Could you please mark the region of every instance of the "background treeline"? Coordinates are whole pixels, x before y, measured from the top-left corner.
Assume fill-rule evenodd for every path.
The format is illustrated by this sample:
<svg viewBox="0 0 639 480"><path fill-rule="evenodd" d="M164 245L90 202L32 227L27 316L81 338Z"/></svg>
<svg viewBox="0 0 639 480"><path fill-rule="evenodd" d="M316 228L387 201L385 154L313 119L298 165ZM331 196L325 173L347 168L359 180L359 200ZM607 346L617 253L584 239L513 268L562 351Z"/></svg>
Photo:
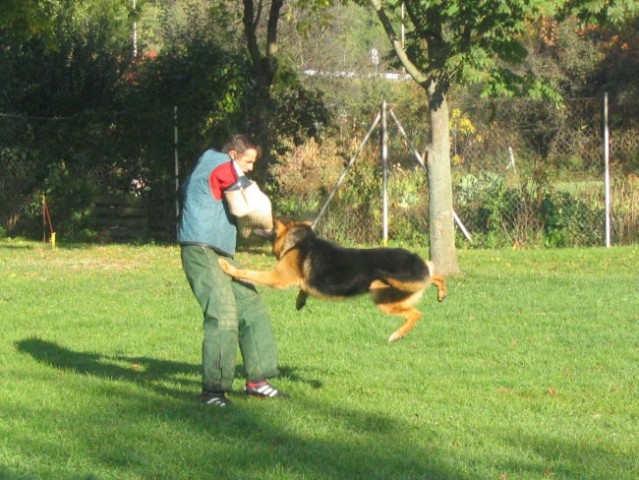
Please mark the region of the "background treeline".
<svg viewBox="0 0 639 480"><path fill-rule="evenodd" d="M180 182L204 147L220 145L229 132L244 131L259 133L267 148L258 180L270 191L279 215L314 218L371 124L385 98L417 148L424 153L427 145L427 107L423 92L412 81L390 80L381 74L403 74L394 62L384 33L370 10L350 4L320 10L291 8L280 16L278 61L267 100L260 91L243 32L241 7L235 3L198 0L151 1L51 0L44 13L31 2L10 4L0 14L0 235L43 236L42 195L46 199L56 230L66 240L110 240L109 230L102 220L105 197L132 199L144 208L149 218L127 239L172 241L175 235L176 165ZM456 112L451 119L457 206L477 245L600 245L603 216L601 193L601 100L603 92L609 92L613 142L614 190L619 207L615 212L616 241L636 242L639 225L639 158L638 133L639 19L631 19L615 28L580 28L576 20L568 18L561 22L542 19L530 25L524 40L529 55L522 68L533 73L568 99L560 104L529 100L486 100L472 87L454 90L451 100ZM379 132L375 132L318 228L340 241L369 242L379 240L381 214ZM424 242L427 234L427 182L401 137L391 134L391 239L409 242Z"/></svg>

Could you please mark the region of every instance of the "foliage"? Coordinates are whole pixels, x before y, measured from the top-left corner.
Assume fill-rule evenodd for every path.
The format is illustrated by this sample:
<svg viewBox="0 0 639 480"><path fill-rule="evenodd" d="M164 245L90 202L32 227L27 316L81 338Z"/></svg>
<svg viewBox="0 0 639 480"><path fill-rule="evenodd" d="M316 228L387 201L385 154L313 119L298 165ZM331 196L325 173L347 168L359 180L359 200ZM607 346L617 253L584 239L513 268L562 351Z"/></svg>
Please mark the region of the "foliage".
<svg viewBox="0 0 639 480"><path fill-rule="evenodd" d="M249 68L245 58L241 53L223 48L212 40L200 38L187 45L166 49L156 57L145 61L130 72L134 80L129 88L124 90L124 112L130 115L144 114L150 111L167 112L177 107L178 121L183 134L183 153L190 159L199 154L204 148L221 145L230 132L240 129L244 121L244 105ZM125 124L121 125L124 133L131 128L139 130L139 135L131 135L131 139L148 137L146 148L153 148L153 136L159 135L157 131L148 131L148 125ZM168 143L172 140L168 134L171 128L167 125L162 135ZM162 150L166 150L166 145L162 145ZM152 169L156 165L148 165Z"/></svg>
<svg viewBox="0 0 639 480"><path fill-rule="evenodd" d="M593 224L604 224L604 212L599 202L587 202L577 191L571 192L549 187L541 188L541 199L538 185L531 183L509 187L501 175L488 173L477 175L468 174L462 178L456 190L456 198L459 214L473 238L472 247L492 248L510 245L520 247L539 247L597 246L602 244L601 229L593 228Z"/></svg>
<svg viewBox="0 0 639 480"><path fill-rule="evenodd" d="M613 202L612 209L613 213L612 228L616 238L625 244L634 244L639 243L639 208L636 207L639 205L639 176L635 175L613 182L612 195Z"/></svg>
<svg viewBox="0 0 639 480"><path fill-rule="evenodd" d="M321 92L308 89L300 81L297 73L290 67L281 62L273 82L272 91L272 111L270 130L276 133L272 148L276 158L290 150L294 146L303 144L308 138L318 138L325 132L329 119L329 113L324 104Z"/></svg>
<svg viewBox="0 0 639 480"><path fill-rule="evenodd" d="M544 228L545 240L548 246L556 247L577 246L592 246L602 244L602 239L596 230L592 228L593 218L598 219L598 224L603 224L605 218L603 209L595 207L595 212L584 201L574 197L567 192L557 192L551 195L547 193L541 207L541 214L544 219Z"/></svg>
<svg viewBox="0 0 639 480"><path fill-rule="evenodd" d="M520 41L526 30L527 22L542 15L546 2L530 2L522 0L499 1L488 0L479 2L456 1L447 3L444 8L437 0L404 4L411 24L406 37L405 59L399 51L399 58L415 80L426 88L436 81L441 89L447 90L449 86L457 84L483 84L485 94L502 96L527 94L539 98L549 98L556 101L559 97L555 91L528 71L518 71L517 66L523 63L528 53ZM398 19L398 11L402 2L370 0L382 18ZM401 47L395 42L396 52Z"/></svg>
<svg viewBox="0 0 639 480"><path fill-rule="evenodd" d="M65 9L61 7L53 12L51 22L52 31L48 37L36 36L28 39L15 35L13 30L5 29L0 31L4 47L0 53L6 68L0 74L0 83L4 94L0 99L0 107L6 112L17 112L43 116L63 116L90 110L101 109L114 102L114 94L121 69L126 68L125 56L127 39L118 28L127 11L118 10L116 2L111 4L112 8L93 8L90 15L81 5L73 9ZM49 42L54 42L55 48L51 47Z"/></svg>
<svg viewBox="0 0 639 480"><path fill-rule="evenodd" d="M332 239L351 244L376 243L381 239L382 215L382 169L377 149L368 145L354 160L352 167L347 172L344 166L358 146L359 138L342 145L328 139L319 143L311 139L280 158L279 162L273 169L274 188L272 196L276 215L292 218L315 220L334 188L337 188L335 196L327 206L326 212L317 225L318 231ZM412 159L389 165L387 190L389 214L389 237L395 242L424 243L428 237L426 179L423 169ZM343 175L342 183L338 188L337 179Z"/></svg>
<svg viewBox="0 0 639 480"><path fill-rule="evenodd" d="M0 5L0 30L11 30L14 35L20 39L25 40L33 36L41 36L47 38L53 28L56 14L58 11L68 9L71 5L71 0L49 0L45 2L38 0L4 0Z"/></svg>
<svg viewBox="0 0 639 480"><path fill-rule="evenodd" d="M556 5L560 14L567 15L576 15L583 23L598 24L620 24L633 17L639 15L639 4L633 0L611 0L607 1L595 0L571 0Z"/></svg>
<svg viewBox="0 0 639 480"><path fill-rule="evenodd" d="M483 137L477 133L477 129L471 120L467 113L463 113L460 108L454 108L451 113L449 118L451 137L451 147L452 161L453 165L458 165L465 162L464 154L469 146L475 142L482 143Z"/></svg>
<svg viewBox="0 0 639 480"><path fill-rule="evenodd" d="M504 236L500 234L502 230L502 222L504 214L510 211L510 206L507 199L508 190L504 179L498 175L488 173L488 174L476 176L471 174L464 176L460 181L455 191L456 204L458 208L458 214L463 219L465 227L470 231L473 238L473 244L491 248L502 246Z"/></svg>
<svg viewBox="0 0 639 480"><path fill-rule="evenodd" d="M68 8L67 2L52 2L47 4L49 15L47 31L25 37L8 28L0 30L4 48L0 52L2 63L8 68L0 70L0 109L13 115L2 117L2 167L5 178L12 180L4 184L0 196L3 202L3 223L12 231L25 213L26 223L22 228L22 233L33 232L38 216L31 217L26 206L32 203L37 204L42 191L52 192L53 197L68 187L70 193L77 187L86 192L93 187L87 174L92 168L100 168L112 150L111 142L101 142L97 139L109 134L97 126L95 120L101 116L107 108L117 103L116 94L121 69L126 67L126 61L122 60L126 38L118 29L118 23L126 17L126 10L117 2L78 3L75 8ZM70 218L78 200L85 197L69 195L67 208L61 208ZM56 175L63 169L64 176Z"/></svg>
<svg viewBox="0 0 639 480"><path fill-rule="evenodd" d="M72 8L57 11L51 22L55 28L48 38L56 38L52 49L44 37L36 35L26 39L7 29L0 32L6 46L0 52L7 69L0 70L0 110L21 114L0 118L3 152L1 167L7 181L1 183L0 200L9 207L4 209L2 221L12 232L38 236L39 213L36 208L26 208L31 203L36 206L42 190L47 193L56 209L58 222L68 236L84 235L91 215L91 196L97 194L130 194L132 181L144 183L146 189L136 192L154 197L159 208L171 210L174 139L174 106L178 106L183 152L188 163L205 147L221 144L231 131L241 130L248 72L244 56L236 50L225 49L204 34L210 25L196 15L187 15L179 23L169 10L165 19L171 19L169 32L165 32L165 39L182 39L187 43L168 43L162 53L143 53L131 62L130 57L128 10L120 2L78 2Z"/></svg>
<svg viewBox="0 0 639 480"><path fill-rule="evenodd" d="M339 242L358 243L371 243L379 240L381 228L381 165L374 149L366 147L353 165L329 207L327 216L320 224L322 234Z"/></svg>
<svg viewBox="0 0 639 480"><path fill-rule="evenodd" d="M321 203L332 189L343 170L344 159L339 145L330 140L319 142L311 138L304 143L295 147L289 152L278 157L278 162L272 167L271 171L273 178L272 196L276 214L288 218L304 219L308 216L317 213L321 207Z"/></svg>
<svg viewBox="0 0 639 480"><path fill-rule="evenodd" d="M130 0L48 0L44 2L7 0L0 7L0 225L10 235L41 236L39 198L44 191L55 208L54 220L67 236L91 237L91 197L99 193L145 196L170 223L174 220L176 152L182 177L203 148L220 145L229 132L255 129L254 105L257 87L242 35L242 6L237 2L212 2L208 0L138 1L134 12ZM426 66L436 67L441 59L446 81L460 81L449 93L459 110L451 109L452 167L477 175L489 161L501 161L507 146L515 146L515 155L530 158L525 174L534 173L533 185L515 192L511 177L504 187L526 213L526 222L540 231L539 205L557 177L568 177L580 170L600 172L599 98L577 116L568 115L569 101L557 104L527 99L502 103L476 103L481 90L501 82L500 93L524 92L526 82L541 79L564 95L599 95L603 87L611 91L611 120L620 127L613 133L613 170L635 173L639 164L636 146L637 17L632 16L634 5L627 2L564 2L571 10L557 11L550 2L537 2L545 16L528 18L519 26L519 2L481 2L450 2L438 13L434 2L406 2L414 15L427 11L432 27L442 23L443 57L426 58L416 50L420 31L410 16L406 20L410 50ZM350 141L361 138L384 98L388 100L416 147L423 152L430 143L429 103L422 87L415 82L382 80L375 73L399 73L397 60L385 50L388 39L372 11L351 3L307 1L288 3L280 20L278 59L268 103L274 167L268 181L275 203L285 212L315 214L354 148ZM331 205L326 221L339 238L351 241L379 240L379 169L344 186L340 194L358 207L351 209L347 203ZM391 177L391 237L398 239L424 238L428 223L427 191L420 171L414 177L394 168ZM551 244L566 242L567 225L558 212L572 208L561 197L551 197L546 211L553 216ZM408 172L402 140L391 138L392 162ZM298 75L307 67L328 72L353 71L359 78ZM633 221L624 217L614 220L626 238L633 238ZM399 2L385 2L392 25L399 26ZM137 25L139 56L132 59L132 21ZM513 42L519 41L528 54L521 65L511 64L522 53ZM561 141L575 147L568 153L555 153ZM495 16L474 23L468 19L490 11ZM372 48L380 50L380 64L371 63ZM633 203L617 205L619 211L631 211ZM597 20L603 27L576 23ZM558 12L578 15L555 19ZM493 58L488 49L505 50ZM467 87L471 81L484 82L482 86ZM132 182L145 185L141 190L132 189ZM500 27L506 13L514 17ZM545 243L529 235L528 243ZM174 126L180 131L176 149ZM490 81L488 73L505 78ZM500 210L489 202L487 212ZM469 33L470 46L462 42Z"/></svg>

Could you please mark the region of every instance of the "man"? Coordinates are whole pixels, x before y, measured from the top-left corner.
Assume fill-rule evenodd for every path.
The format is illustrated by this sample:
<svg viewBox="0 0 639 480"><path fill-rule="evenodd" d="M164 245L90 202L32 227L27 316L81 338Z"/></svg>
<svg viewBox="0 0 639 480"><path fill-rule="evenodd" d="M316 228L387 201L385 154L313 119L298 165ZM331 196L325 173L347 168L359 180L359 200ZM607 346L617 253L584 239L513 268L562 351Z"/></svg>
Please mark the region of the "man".
<svg viewBox="0 0 639 480"><path fill-rule="evenodd" d="M220 152L213 150L205 151L184 184L184 199L178 234L184 272L204 314L204 335L202 347L202 403L217 407L227 407L230 403L226 393L231 391L235 373L237 348L239 344L247 375L244 391L248 394L266 398L284 397L283 393L268 383L268 379L278 375L276 345L267 310L254 286L234 280L219 269L218 259L221 255L231 261L235 253L237 234L236 223L224 198L224 191L245 174L251 172L259 154L259 149L251 138L243 134L237 134L230 137Z"/></svg>

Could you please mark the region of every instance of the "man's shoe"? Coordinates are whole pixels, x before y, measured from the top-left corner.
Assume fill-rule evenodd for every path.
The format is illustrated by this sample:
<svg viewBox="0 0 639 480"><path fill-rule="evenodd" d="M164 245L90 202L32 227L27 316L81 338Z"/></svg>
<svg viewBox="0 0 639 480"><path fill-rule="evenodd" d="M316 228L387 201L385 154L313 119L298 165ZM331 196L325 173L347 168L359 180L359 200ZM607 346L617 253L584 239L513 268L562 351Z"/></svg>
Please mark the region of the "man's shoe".
<svg viewBox="0 0 639 480"><path fill-rule="evenodd" d="M261 398L287 398L287 395L273 386L267 381L261 381L257 382L246 382L244 390L247 395L255 396Z"/></svg>
<svg viewBox="0 0 639 480"><path fill-rule="evenodd" d="M200 399L203 404L221 408L230 406L231 404L230 400L227 397L225 392L213 392L209 393L202 393Z"/></svg>

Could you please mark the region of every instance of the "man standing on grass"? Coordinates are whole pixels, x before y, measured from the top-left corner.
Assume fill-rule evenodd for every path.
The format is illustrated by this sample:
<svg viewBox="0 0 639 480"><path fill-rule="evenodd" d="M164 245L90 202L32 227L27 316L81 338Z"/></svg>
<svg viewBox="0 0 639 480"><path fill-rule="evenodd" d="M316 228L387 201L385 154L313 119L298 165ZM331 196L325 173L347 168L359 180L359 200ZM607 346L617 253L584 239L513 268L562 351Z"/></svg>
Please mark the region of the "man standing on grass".
<svg viewBox="0 0 639 480"><path fill-rule="evenodd" d="M202 347L202 402L210 406L225 407L230 403L226 392L231 392L235 373L237 348L239 344L247 375L244 391L250 395L266 398L283 397L283 393L268 383L268 379L278 375L276 345L267 309L254 286L235 280L223 273L218 264L218 258L222 256L231 261L235 253L237 234L236 222L224 198L224 192L252 169L259 156L259 148L251 138L243 134L236 134L229 138L221 151L206 150L183 185L184 198L178 234L184 272L204 314L204 337Z"/></svg>

